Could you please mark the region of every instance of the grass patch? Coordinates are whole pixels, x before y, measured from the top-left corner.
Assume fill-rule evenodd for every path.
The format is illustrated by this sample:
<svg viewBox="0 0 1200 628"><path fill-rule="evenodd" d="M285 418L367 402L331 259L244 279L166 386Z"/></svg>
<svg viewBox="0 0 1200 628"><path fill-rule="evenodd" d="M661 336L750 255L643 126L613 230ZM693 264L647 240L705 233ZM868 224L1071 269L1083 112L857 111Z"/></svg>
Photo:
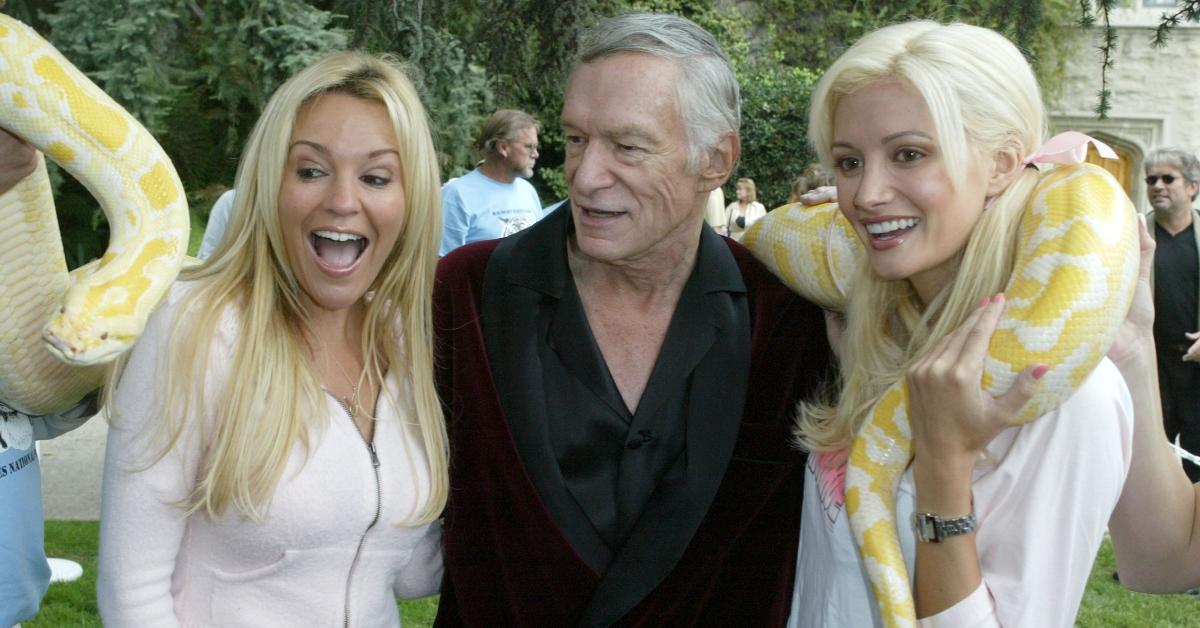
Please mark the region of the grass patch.
<svg viewBox="0 0 1200 628"><path fill-rule="evenodd" d="M1111 578L1116 565L1110 542L1106 538L1100 550L1088 581L1080 611L1075 626L1087 628L1142 628L1195 627L1200 626L1200 598L1184 595L1150 595L1128 591Z"/></svg>
<svg viewBox="0 0 1200 628"><path fill-rule="evenodd" d="M1083 628L1200 627L1200 598L1183 595L1149 595L1128 591L1112 580L1115 563L1110 543L1106 540L1101 549L1088 582L1076 625ZM46 549L48 555L73 560L84 566L84 576L76 582L52 584L43 603L41 613L34 619L22 624L24 628L100 627L100 623L95 601L95 585L98 538L98 523L93 521L47 521L46 526ZM432 625L436 613L438 597L400 602L404 626L414 628L424 628Z"/></svg>
<svg viewBox="0 0 1200 628"><path fill-rule="evenodd" d="M97 569L98 523L91 521L47 521L45 528L45 548L48 556L68 559L79 563L83 568L83 576L75 582L52 584L43 600L40 613L34 620L22 623L23 628L94 627L101 626L95 598L95 585Z"/></svg>

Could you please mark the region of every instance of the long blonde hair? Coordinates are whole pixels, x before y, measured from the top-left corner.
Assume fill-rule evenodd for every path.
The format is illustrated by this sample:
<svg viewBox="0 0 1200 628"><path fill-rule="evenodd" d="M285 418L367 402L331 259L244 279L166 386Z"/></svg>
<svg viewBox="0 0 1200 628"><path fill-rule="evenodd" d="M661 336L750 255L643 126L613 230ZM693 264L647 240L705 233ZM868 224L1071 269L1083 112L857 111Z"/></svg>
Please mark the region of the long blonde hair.
<svg viewBox="0 0 1200 628"><path fill-rule="evenodd" d="M184 272L180 279L194 284L184 296L168 342L162 457L178 441L187 421L195 421L204 400L217 395L216 417L210 431L203 420L186 428L199 430L204 447L195 488L184 507L217 517L231 507L254 519L261 519L297 442L308 451L310 429L326 427L322 390L305 357L311 338L309 320L299 300L300 288L287 260L278 214L279 193L294 123L303 108L324 93L342 93L384 104L392 121L399 150L406 216L402 230L372 286L373 297L367 300L361 349L365 367L375 381L382 381L385 367L412 382L412 407L429 463L432 487L421 511L411 515L412 523L425 523L439 517L448 495L447 442L444 420L434 386L433 359L432 289L441 224L439 176L427 115L403 65L390 57L343 51L318 60L283 84L269 100L249 139L237 172L235 203L224 240L205 265ZM239 339L223 390L205 391L205 372L209 367L211 342L195 342L216 337L223 313L231 308L238 313ZM124 367L121 363L109 385L110 399Z"/></svg>
<svg viewBox="0 0 1200 628"><path fill-rule="evenodd" d="M831 66L814 91L808 135L823 164L832 169L831 149L835 111L840 98L880 80L901 80L921 95L930 110L942 159L953 186L962 185L969 159L989 159L1001 148L1014 147L1022 157L1037 148L1043 140L1045 115L1037 82L1029 65L1014 45L993 30L962 24L943 25L924 20L885 27L863 37ZM835 403L801 403L796 439L800 447L817 452L848 447L882 394L940 339L963 323L983 297L1001 291L1012 274L1020 216L1042 174L1028 167L986 207L959 257L960 273L929 303L923 305L907 280L882 280L864 263L847 303L846 333L842 335L840 396Z"/></svg>

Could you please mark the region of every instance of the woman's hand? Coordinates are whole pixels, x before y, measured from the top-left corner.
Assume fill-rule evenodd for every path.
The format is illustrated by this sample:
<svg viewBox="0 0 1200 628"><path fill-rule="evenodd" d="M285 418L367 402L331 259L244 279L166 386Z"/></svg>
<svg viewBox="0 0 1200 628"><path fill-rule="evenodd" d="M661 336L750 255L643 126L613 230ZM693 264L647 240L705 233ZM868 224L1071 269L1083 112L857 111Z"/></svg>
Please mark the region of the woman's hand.
<svg viewBox="0 0 1200 628"><path fill-rule="evenodd" d="M1186 337L1193 342L1186 353L1183 357L1183 361L1200 362L1200 332L1185 333Z"/></svg>
<svg viewBox="0 0 1200 628"><path fill-rule="evenodd" d="M798 199L805 205L812 206L837 201L837 190L836 186L820 186L803 194Z"/></svg>
<svg viewBox="0 0 1200 628"><path fill-rule="evenodd" d="M915 463L914 471L928 472L941 479L953 478L969 485L971 471L980 453L999 432L1010 426L1035 391L1037 382L1049 369L1044 365L1031 365L1022 372L1009 390L995 398L982 389L981 380L989 343L1004 308L1003 294L988 299L956 330L938 342L932 350L909 369L906 378L909 390L908 411L912 428Z"/></svg>
<svg viewBox="0 0 1200 628"><path fill-rule="evenodd" d="M37 165L37 151L31 145L1 128L0 129L0 194L6 193L20 181L27 176L34 172Z"/></svg>
<svg viewBox="0 0 1200 628"><path fill-rule="evenodd" d="M912 431L914 456L915 512L936 514L944 519L962 517L974 511L971 480L973 468L981 452L999 432L1009 426L1036 389L1037 380L1046 373L1046 366L1036 365L1025 369L1007 392L995 398L981 388L981 379L989 344L1004 306L1003 294L985 299L959 328L942 339L907 372L908 410ZM980 587L982 573L973 532L936 543L916 544L914 600L918 617L927 617L951 607Z"/></svg>

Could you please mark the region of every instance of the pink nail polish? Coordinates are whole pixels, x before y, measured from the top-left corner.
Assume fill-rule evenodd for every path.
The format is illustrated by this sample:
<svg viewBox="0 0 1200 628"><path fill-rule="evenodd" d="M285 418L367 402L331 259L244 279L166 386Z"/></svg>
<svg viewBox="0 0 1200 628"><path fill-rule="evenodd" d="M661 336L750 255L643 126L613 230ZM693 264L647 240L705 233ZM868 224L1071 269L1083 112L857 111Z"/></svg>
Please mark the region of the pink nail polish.
<svg viewBox="0 0 1200 628"><path fill-rule="evenodd" d="M1035 367L1032 373L1032 375L1035 380L1039 380L1049 371L1049 367L1046 365L1040 365Z"/></svg>

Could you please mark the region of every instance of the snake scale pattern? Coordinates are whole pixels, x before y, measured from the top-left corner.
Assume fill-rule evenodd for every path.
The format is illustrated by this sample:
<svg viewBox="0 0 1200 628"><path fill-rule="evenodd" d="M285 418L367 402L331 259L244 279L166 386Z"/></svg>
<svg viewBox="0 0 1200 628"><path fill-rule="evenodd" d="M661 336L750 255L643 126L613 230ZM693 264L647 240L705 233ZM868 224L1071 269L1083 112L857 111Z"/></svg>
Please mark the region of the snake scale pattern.
<svg viewBox="0 0 1200 628"><path fill-rule="evenodd" d="M1034 397L1017 420L1025 423L1055 409L1077 388L1107 352L1131 302L1139 263L1135 210L1117 181L1104 170L1089 163L1059 167L1044 176L1024 211L1020 225L1014 271L1005 289L1007 305L989 347L982 386L993 395L1007 390L1026 366L1043 362L1051 367ZM897 485L912 456L911 435L907 414L907 387L902 379L885 392L853 442L847 468L845 502L853 533L886 626L914 626L916 621L909 576L898 544L895 499ZM841 311L865 252L853 229L834 203L809 208L799 204L778 208L748 230L742 242L792 289L828 310Z"/></svg>
<svg viewBox="0 0 1200 628"><path fill-rule="evenodd" d="M0 253L0 273L5 283L0 299L0 398L27 414L51 414L67 408L103 381L107 364L130 347L181 268L188 243L189 222L186 197L173 165L155 139L130 115L29 27L0 13L0 126L25 139L81 181L101 204L111 232L108 249L100 259L68 274L44 162L40 163L37 171L0 198L0 229L7 235L8 247Z"/></svg>

